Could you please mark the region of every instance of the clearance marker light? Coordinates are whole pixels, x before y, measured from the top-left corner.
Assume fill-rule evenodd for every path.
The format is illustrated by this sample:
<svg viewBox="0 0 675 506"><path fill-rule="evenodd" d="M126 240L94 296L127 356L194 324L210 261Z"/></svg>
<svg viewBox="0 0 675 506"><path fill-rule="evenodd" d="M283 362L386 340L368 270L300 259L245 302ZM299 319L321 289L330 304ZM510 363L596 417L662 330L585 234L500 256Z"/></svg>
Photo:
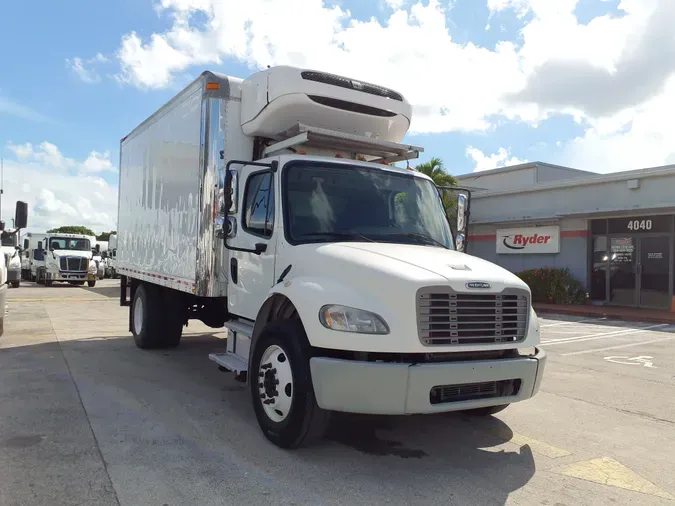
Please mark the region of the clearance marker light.
<svg viewBox="0 0 675 506"><path fill-rule="evenodd" d="M219 87L219 83L207 83L206 86L206 90L219 90L220 86Z"/></svg>

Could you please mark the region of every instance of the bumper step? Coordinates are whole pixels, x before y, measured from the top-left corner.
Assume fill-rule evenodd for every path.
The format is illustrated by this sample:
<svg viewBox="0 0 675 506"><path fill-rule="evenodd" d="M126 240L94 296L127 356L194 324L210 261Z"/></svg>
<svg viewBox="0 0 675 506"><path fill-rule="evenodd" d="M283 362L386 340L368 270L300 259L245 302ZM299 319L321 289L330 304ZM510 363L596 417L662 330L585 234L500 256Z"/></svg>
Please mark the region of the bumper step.
<svg viewBox="0 0 675 506"><path fill-rule="evenodd" d="M223 353L213 353L209 354L208 358L223 368L236 373L240 373L247 372L248 368L248 362L239 356L229 352L225 352Z"/></svg>

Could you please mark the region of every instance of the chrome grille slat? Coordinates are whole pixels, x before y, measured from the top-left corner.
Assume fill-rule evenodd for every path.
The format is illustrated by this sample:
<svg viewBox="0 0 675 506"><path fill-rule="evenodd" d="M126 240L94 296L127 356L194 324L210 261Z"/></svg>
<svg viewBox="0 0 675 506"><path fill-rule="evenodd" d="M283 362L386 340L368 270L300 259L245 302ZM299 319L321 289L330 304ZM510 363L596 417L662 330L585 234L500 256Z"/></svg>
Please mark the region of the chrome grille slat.
<svg viewBox="0 0 675 506"><path fill-rule="evenodd" d="M417 316L418 334L422 343L427 346L445 345L496 344L523 341L529 320L529 300L527 291L519 289L509 288L499 293L456 293L448 286L424 288L418 292L417 303Z"/></svg>

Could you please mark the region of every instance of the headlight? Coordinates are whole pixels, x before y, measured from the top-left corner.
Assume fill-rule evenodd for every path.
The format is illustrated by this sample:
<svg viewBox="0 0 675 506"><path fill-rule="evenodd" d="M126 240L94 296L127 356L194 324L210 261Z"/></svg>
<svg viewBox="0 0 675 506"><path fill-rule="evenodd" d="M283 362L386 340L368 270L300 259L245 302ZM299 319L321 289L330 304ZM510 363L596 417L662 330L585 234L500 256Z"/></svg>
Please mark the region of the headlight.
<svg viewBox="0 0 675 506"><path fill-rule="evenodd" d="M340 331L373 334L389 334L389 329L386 323L381 317L374 313L363 310L340 305L326 305L321 308L319 318L323 326L330 329Z"/></svg>

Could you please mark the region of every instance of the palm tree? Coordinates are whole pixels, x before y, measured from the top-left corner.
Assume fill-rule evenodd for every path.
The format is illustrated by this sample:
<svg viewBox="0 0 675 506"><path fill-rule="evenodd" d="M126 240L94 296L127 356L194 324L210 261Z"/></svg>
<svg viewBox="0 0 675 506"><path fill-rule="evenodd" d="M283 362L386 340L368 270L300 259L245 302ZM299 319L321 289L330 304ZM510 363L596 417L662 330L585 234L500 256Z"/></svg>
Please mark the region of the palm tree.
<svg viewBox="0 0 675 506"><path fill-rule="evenodd" d="M458 183L456 178L447 172L444 167L442 159L433 156L429 161L415 166L416 170L430 177L438 187L456 187ZM456 197L455 192L443 191L441 193L444 207L449 217L455 215Z"/></svg>
<svg viewBox="0 0 675 506"><path fill-rule="evenodd" d="M415 170L419 171L428 176L434 181L437 186L457 186L457 181L455 177L445 171L442 159L435 157L426 162L415 166Z"/></svg>

